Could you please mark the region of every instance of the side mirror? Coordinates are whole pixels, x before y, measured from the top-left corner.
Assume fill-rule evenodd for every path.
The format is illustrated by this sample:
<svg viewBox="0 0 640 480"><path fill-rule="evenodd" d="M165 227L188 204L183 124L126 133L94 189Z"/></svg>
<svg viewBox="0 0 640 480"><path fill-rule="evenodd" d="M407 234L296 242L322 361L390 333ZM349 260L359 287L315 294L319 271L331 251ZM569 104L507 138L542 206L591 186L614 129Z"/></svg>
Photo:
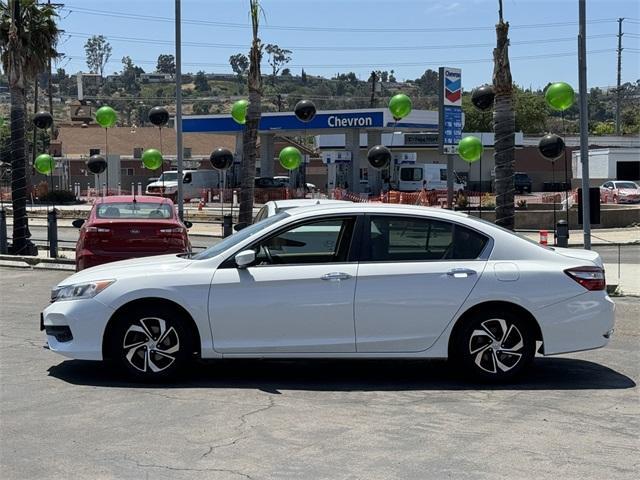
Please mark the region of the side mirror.
<svg viewBox="0 0 640 480"><path fill-rule="evenodd" d="M233 229L237 232L247 227L249 225L245 222L241 222L234 225Z"/></svg>
<svg viewBox="0 0 640 480"><path fill-rule="evenodd" d="M245 250L238 253L235 257L235 261L238 267L238 268L242 269L246 268L255 262L256 256L256 252L253 250Z"/></svg>
<svg viewBox="0 0 640 480"><path fill-rule="evenodd" d="M186 228L189 229L193 226L193 223L189 221L184 220L186 221L183 222Z"/></svg>
<svg viewBox="0 0 640 480"><path fill-rule="evenodd" d="M80 228L82 227L85 222L85 220L83 219L77 219L72 222L72 226L79 229Z"/></svg>

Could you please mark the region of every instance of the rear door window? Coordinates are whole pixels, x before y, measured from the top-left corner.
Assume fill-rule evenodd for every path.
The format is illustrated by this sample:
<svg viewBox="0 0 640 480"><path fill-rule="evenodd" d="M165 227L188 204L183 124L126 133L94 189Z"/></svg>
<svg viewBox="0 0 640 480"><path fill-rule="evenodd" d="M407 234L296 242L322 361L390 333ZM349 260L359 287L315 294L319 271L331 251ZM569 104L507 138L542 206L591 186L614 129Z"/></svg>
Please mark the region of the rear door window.
<svg viewBox="0 0 640 480"><path fill-rule="evenodd" d="M434 219L386 216L372 216L370 219L368 261L425 261L473 259L478 258L488 241L487 237L475 231L460 225Z"/></svg>

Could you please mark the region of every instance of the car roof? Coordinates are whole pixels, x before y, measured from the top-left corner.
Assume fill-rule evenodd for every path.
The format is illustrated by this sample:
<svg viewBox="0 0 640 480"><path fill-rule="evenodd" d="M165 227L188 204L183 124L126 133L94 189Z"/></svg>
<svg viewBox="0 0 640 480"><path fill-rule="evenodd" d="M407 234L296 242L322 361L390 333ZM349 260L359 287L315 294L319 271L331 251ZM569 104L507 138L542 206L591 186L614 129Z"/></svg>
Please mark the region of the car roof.
<svg viewBox="0 0 640 480"><path fill-rule="evenodd" d="M306 207L318 205L343 204L351 204L352 202L347 201L343 200L323 199L291 199L289 200L277 200L272 202L276 208L285 208Z"/></svg>
<svg viewBox="0 0 640 480"><path fill-rule="evenodd" d="M160 204L163 203L172 204L171 200L167 198L158 196L132 195L120 195L116 196L112 196L102 197L96 199L95 203L126 203L131 202L135 199L137 202L152 203L156 203Z"/></svg>
<svg viewBox="0 0 640 480"><path fill-rule="evenodd" d="M317 213L325 212L330 214L334 211L340 211L340 213L393 213L426 215L426 214L443 218L470 218L467 214L440 208L401 204L373 203L367 202L357 203L349 202L335 201L331 203L309 206L303 206L287 211L291 215L301 215L312 212Z"/></svg>

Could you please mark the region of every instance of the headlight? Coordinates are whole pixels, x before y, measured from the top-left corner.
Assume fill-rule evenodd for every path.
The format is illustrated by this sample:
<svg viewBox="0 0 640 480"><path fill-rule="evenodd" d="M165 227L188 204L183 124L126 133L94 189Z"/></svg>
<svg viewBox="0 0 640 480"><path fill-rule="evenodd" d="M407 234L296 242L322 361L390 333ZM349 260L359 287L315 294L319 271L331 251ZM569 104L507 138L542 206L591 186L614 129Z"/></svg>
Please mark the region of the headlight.
<svg viewBox="0 0 640 480"><path fill-rule="evenodd" d="M51 291L51 302L69 300L92 298L115 282L115 280L102 280L100 281L70 285L56 288Z"/></svg>

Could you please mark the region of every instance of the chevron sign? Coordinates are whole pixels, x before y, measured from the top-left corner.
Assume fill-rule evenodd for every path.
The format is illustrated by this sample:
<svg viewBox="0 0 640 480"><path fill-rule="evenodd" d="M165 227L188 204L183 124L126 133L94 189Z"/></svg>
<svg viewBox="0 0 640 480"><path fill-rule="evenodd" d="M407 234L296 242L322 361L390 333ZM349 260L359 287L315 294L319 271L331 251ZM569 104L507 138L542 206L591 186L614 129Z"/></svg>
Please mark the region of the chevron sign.
<svg viewBox="0 0 640 480"><path fill-rule="evenodd" d="M461 69L445 68L444 71L444 105L451 106L461 106L462 93L461 84Z"/></svg>

